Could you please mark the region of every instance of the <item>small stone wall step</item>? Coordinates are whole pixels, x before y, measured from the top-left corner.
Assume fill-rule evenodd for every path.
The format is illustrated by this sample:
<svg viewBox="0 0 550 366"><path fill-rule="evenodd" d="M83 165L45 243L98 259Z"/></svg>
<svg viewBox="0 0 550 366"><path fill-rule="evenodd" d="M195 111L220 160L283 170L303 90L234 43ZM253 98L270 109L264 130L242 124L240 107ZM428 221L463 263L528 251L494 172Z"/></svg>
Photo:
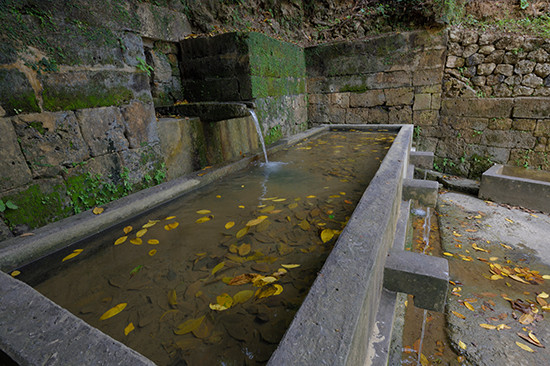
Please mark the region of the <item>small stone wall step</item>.
<svg viewBox="0 0 550 366"><path fill-rule="evenodd" d="M237 118L246 117L250 115L247 104L243 102L197 102L195 103L190 103L164 107L158 107L155 109L158 114L165 116L175 115L185 117L199 117L204 122L213 122Z"/></svg>
<svg viewBox="0 0 550 366"><path fill-rule="evenodd" d="M435 207L437 203L437 199L438 191L439 186L437 182L427 180L411 179L403 179L403 200L417 200L421 205L431 207Z"/></svg>
<svg viewBox="0 0 550 366"><path fill-rule="evenodd" d="M386 262L384 273L384 287L391 291L401 292L413 295L415 306L425 309L443 312L445 308L449 277L449 269L447 259L411 252L392 249L388 255Z"/></svg>
<svg viewBox="0 0 550 366"><path fill-rule="evenodd" d="M433 168L434 157L434 153L432 152L418 151L411 151L410 154L410 163L420 168L426 169L430 169Z"/></svg>
<svg viewBox="0 0 550 366"><path fill-rule="evenodd" d="M21 366L50 365L117 365L154 366L155 364L140 354L103 333L54 303L24 283L0 271L0 340L0 349L14 361Z"/></svg>

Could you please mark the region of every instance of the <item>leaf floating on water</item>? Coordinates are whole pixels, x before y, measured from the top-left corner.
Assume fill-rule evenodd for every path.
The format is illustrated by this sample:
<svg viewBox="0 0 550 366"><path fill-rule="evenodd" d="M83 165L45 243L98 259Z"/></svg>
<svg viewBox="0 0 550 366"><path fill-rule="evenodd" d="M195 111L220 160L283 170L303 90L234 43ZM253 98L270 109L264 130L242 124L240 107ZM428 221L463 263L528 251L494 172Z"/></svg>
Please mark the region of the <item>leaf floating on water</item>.
<svg viewBox="0 0 550 366"><path fill-rule="evenodd" d="M141 245L143 242L141 238L133 238L135 239L131 239L130 242L131 243L135 245Z"/></svg>
<svg viewBox="0 0 550 366"><path fill-rule="evenodd" d="M280 256L284 256L294 251L294 249L288 245L284 243L280 243L277 245L277 249L278 251Z"/></svg>
<svg viewBox="0 0 550 366"><path fill-rule="evenodd" d="M71 259L77 256L81 253L82 253L83 249L75 249L72 253L63 258L62 261L63 262L67 260Z"/></svg>
<svg viewBox="0 0 550 366"><path fill-rule="evenodd" d="M283 202L287 200L286 198L277 198L279 199L274 199L273 202Z"/></svg>
<svg viewBox="0 0 550 366"><path fill-rule="evenodd" d="M268 213L274 210L275 210L275 206L268 206L259 211L262 213Z"/></svg>
<svg viewBox="0 0 550 366"><path fill-rule="evenodd" d="M489 251L485 249L478 246L477 245L476 243L472 243L472 248L476 250L477 251L479 251L489 253Z"/></svg>
<svg viewBox="0 0 550 366"><path fill-rule="evenodd" d="M259 216L258 218L248 221L246 225L248 227L255 226L261 223L266 219L269 217L267 216Z"/></svg>
<svg viewBox="0 0 550 366"><path fill-rule="evenodd" d="M96 207L92 210L93 214L98 215L102 213L103 213L104 209L105 208L100 207Z"/></svg>
<svg viewBox="0 0 550 366"><path fill-rule="evenodd" d="M513 279L514 279L514 280L525 284L529 284L530 283L524 280L520 277L516 275L512 275L514 274L508 276Z"/></svg>
<svg viewBox="0 0 550 366"><path fill-rule="evenodd" d="M282 267L287 269L291 269L295 268L300 267L300 264L281 264Z"/></svg>
<svg viewBox="0 0 550 366"><path fill-rule="evenodd" d="M275 295L275 293L280 290L278 289L280 288L276 287L277 285L272 284L270 285L264 286L259 288L255 293L256 298L260 299ZM282 288L279 284L278 286Z"/></svg>
<svg viewBox="0 0 550 366"><path fill-rule="evenodd" d="M169 216L167 217L163 220L167 220L165 221L170 220L176 218L176 216Z"/></svg>
<svg viewBox="0 0 550 366"><path fill-rule="evenodd" d="M325 243L329 241L334 237L334 233L333 230L329 229L324 229L321 233L321 240Z"/></svg>
<svg viewBox="0 0 550 366"><path fill-rule="evenodd" d="M210 214L211 212L210 210L202 209L204 210L200 210L196 211L197 214L204 215Z"/></svg>
<svg viewBox="0 0 550 366"><path fill-rule="evenodd" d="M229 252L234 253L234 254L238 253L238 246L235 244L231 244L229 247Z"/></svg>
<svg viewBox="0 0 550 366"><path fill-rule="evenodd" d="M165 230L169 231L174 229L178 227L179 225L179 223L178 222L175 222L165 225Z"/></svg>
<svg viewBox="0 0 550 366"><path fill-rule="evenodd" d="M252 282L256 277L261 275L247 273L236 276L227 284L233 286L245 284Z"/></svg>
<svg viewBox="0 0 550 366"><path fill-rule="evenodd" d="M199 327L202 323L205 317L204 314L202 317L194 319L190 319L182 323L178 326L178 329L174 330L174 333L178 335L183 335L191 332Z"/></svg>
<svg viewBox="0 0 550 366"><path fill-rule="evenodd" d="M125 327L124 332L124 333L126 336L135 329L135 327L133 323L131 322Z"/></svg>
<svg viewBox="0 0 550 366"><path fill-rule="evenodd" d="M146 229L151 227L155 225L156 225L157 222L159 222L159 220L149 220L149 221L141 227L144 229Z"/></svg>
<svg viewBox="0 0 550 366"><path fill-rule="evenodd" d="M461 341L459 341L458 344L461 349L466 350L467 347L465 343Z"/></svg>
<svg viewBox="0 0 550 366"><path fill-rule="evenodd" d="M105 320L110 318L118 314L123 310L124 310L127 305L127 303L121 303L119 304L105 312L100 318L100 320Z"/></svg>
<svg viewBox="0 0 550 366"><path fill-rule="evenodd" d="M238 248L238 254L241 256L245 256L250 253L251 249L251 245L249 244L243 244L239 247Z"/></svg>
<svg viewBox="0 0 550 366"><path fill-rule="evenodd" d="M306 231L309 230L311 226L310 225L308 221L306 220L302 220L299 225L299 227Z"/></svg>
<svg viewBox="0 0 550 366"><path fill-rule="evenodd" d="M127 226L125 227L124 227L123 231L126 235L127 234L131 231L132 231L133 227L131 226Z"/></svg>
<svg viewBox="0 0 550 366"><path fill-rule="evenodd" d="M299 205L295 202L294 202L290 204L289 203L288 208L293 209L297 207Z"/></svg>
<svg viewBox="0 0 550 366"><path fill-rule="evenodd" d="M447 252L443 252L443 255L451 257L455 256L451 253Z"/></svg>
<svg viewBox="0 0 550 366"><path fill-rule="evenodd" d="M211 274L213 275L223 268L225 266L225 262L223 261L217 265L212 269Z"/></svg>
<svg viewBox="0 0 550 366"><path fill-rule="evenodd" d="M136 237L139 238L140 238L146 234L147 230L148 229L141 229L143 230L139 230L136 234Z"/></svg>
<svg viewBox="0 0 550 366"><path fill-rule="evenodd" d="M143 265L139 265L137 266L133 269L130 272L130 278L134 276L136 274L142 269Z"/></svg>
<svg viewBox="0 0 550 366"><path fill-rule="evenodd" d="M118 245L124 243L127 239L129 237L125 236L123 236L119 238L114 242L114 245Z"/></svg>
<svg viewBox="0 0 550 366"><path fill-rule="evenodd" d="M225 225L225 229L231 229L235 224L235 222L231 221L227 222Z"/></svg>
<svg viewBox="0 0 550 366"><path fill-rule="evenodd" d="M249 226L245 226L245 227L239 230L236 235L236 238L239 239L245 235L249 232Z"/></svg>
<svg viewBox="0 0 550 366"><path fill-rule="evenodd" d="M159 244L159 240L155 239L150 239L146 242L151 245L155 245Z"/></svg>
<svg viewBox="0 0 550 366"><path fill-rule="evenodd" d="M205 216L200 218L196 220L196 223L203 223L211 220L214 217L211 215L209 216Z"/></svg>
<svg viewBox="0 0 550 366"><path fill-rule="evenodd" d="M539 297L545 299L549 297L550 295L544 292L542 292L538 294L537 297Z"/></svg>
<svg viewBox="0 0 550 366"><path fill-rule="evenodd" d="M170 306L174 308L177 307L178 304L177 299L177 294L175 289L173 289L168 292L168 301Z"/></svg>
<svg viewBox="0 0 550 366"><path fill-rule="evenodd" d="M246 207L243 205L239 205L238 208L243 209Z"/></svg>
<svg viewBox="0 0 550 366"><path fill-rule="evenodd" d="M282 286L278 284L274 284L274 286L276 289L275 293L272 295L278 295L283 292L283 288Z"/></svg>
<svg viewBox="0 0 550 366"><path fill-rule="evenodd" d="M148 254L150 256L154 256L157 252L157 250L155 249L151 250L150 250Z"/></svg>
<svg viewBox="0 0 550 366"><path fill-rule="evenodd" d="M12 271L10 275L13 277L15 277L21 274L22 273L18 270L13 270L15 271Z"/></svg>
<svg viewBox="0 0 550 366"><path fill-rule="evenodd" d="M517 341L516 340L516 345L526 351L533 353L535 352L532 348L524 344Z"/></svg>
<svg viewBox="0 0 550 366"><path fill-rule="evenodd" d="M530 324L534 321L534 317L532 314L528 313L524 313L518 320L521 324L525 325L529 325Z"/></svg>
<svg viewBox="0 0 550 366"><path fill-rule="evenodd" d="M472 311L475 311L474 307L469 303L470 302L465 301L463 303L465 307Z"/></svg>
<svg viewBox="0 0 550 366"><path fill-rule="evenodd" d="M233 296L233 305L237 305L237 304L246 302L247 301L251 298L253 297L254 293L252 290L244 290L239 292Z"/></svg>
<svg viewBox="0 0 550 366"><path fill-rule="evenodd" d="M421 366L429 366L429 362L425 355L422 352L420 355L420 360Z"/></svg>
<svg viewBox="0 0 550 366"><path fill-rule="evenodd" d="M306 198L314 198L317 196L313 195L310 195L306 196Z"/></svg>

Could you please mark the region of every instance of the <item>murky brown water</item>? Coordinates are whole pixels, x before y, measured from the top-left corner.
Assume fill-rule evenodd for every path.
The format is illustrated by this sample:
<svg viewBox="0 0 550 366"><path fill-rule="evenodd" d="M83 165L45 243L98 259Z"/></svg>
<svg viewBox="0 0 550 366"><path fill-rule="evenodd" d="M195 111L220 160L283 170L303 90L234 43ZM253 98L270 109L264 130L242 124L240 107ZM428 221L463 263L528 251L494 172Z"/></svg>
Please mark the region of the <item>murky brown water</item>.
<svg viewBox="0 0 550 366"><path fill-rule="evenodd" d="M122 223L92 239L78 243L38 263L22 268L19 278L32 284L37 290L89 323L136 350L160 365L262 365L268 360L288 326L349 217L393 140L393 135L381 133L339 132L324 135L289 148L270 159L280 162L269 167L257 167L232 175L217 183L196 191L130 222ZM228 285L229 280L244 274L256 281L238 285ZM122 311L106 319L104 313L118 306ZM120 245L113 244L124 235L128 237ZM63 261L71 253L78 253L82 253ZM132 230L125 234L124 227Z"/></svg>

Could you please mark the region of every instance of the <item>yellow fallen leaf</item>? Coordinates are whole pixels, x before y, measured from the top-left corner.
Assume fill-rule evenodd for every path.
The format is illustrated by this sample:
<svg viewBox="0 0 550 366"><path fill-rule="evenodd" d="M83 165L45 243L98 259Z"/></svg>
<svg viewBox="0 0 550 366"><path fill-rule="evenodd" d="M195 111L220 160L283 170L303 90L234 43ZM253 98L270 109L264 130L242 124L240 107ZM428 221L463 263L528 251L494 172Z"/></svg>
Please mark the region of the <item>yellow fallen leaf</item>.
<svg viewBox="0 0 550 366"><path fill-rule="evenodd" d="M243 209L246 207L243 205L239 205L238 208Z"/></svg>
<svg viewBox="0 0 550 366"><path fill-rule="evenodd" d="M148 229L141 229L143 230L139 230L136 234L136 237L140 238L146 234L147 230Z"/></svg>
<svg viewBox="0 0 550 366"><path fill-rule="evenodd" d="M524 344L517 341L516 340L516 345L526 351L534 353L535 351L530 347Z"/></svg>
<svg viewBox="0 0 550 366"><path fill-rule="evenodd" d="M269 217L267 216L259 216L258 218L248 221L246 225L248 227L255 226L261 223L266 219Z"/></svg>
<svg viewBox="0 0 550 366"><path fill-rule="evenodd" d="M493 275L488 279L493 280L497 280L505 278L499 275L493 274L495 275Z"/></svg>
<svg viewBox="0 0 550 366"><path fill-rule="evenodd" d="M310 229L311 226L310 225L308 221L307 220L303 220L299 223L299 227L306 231Z"/></svg>
<svg viewBox="0 0 550 366"><path fill-rule="evenodd" d="M210 210L202 209L204 210L200 210L196 211L197 214L204 215L210 214L211 212Z"/></svg>
<svg viewBox="0 0 550 366"><path fill-rule="evenodd" d="M164 226L165 230L169 231L174 229L178 227L179 225L179 223L178 222L175 222L168 224Z"/></svg>
<svg viewBox="0 0 550 366"><path fill-rule="evenodd" d="M149 251L148 254L150 256L154 256L157 252L157 250L155 249L153 249Z"/></svg>
<svg viewBox="0 0 550 366"><path fill-rule="evenodd" d="M221 198L221 195L216 195L216 198Z"/></svg>
<svg viewBox="0 0 550 366"><path fill-rule="evenodd" d="M238 247L238 254L241 256L245 256L250 253L251 249L251 245L249 244L242 244L242 245Z"/></svg>
<svg viewBox="0 0 550 366"><path fill-rule="evenodd" d="M498 260L498 257L490 257L489 259L490 261L494 261Z"/></svg>
<svg viewBox="0 0 550 366"><path fill-rule="evenodd" d="M239 230L236 235L236 238L239 239L248 233L249 229L249 226L245 226L245 227Z"/></svg>
<svg viewBox="0 0 550 366"><path fill-rule="evenodd" d="M127 239L129 237L125 236L123 236L119 238L114 242L114 245L118 245L124 243Z"/></svg>
<svg viewBox="0 0 550 366"><path fill-rule="evenodd" d="M536 296L544 299L545 299L549 297L549 293L548 295L546 292L542 292L540 293Z"/></svg>
<svg viewBox="0 0 550 366"><path fill-rule="evenodd" d="M516 281L526 284L528 284L530 283L524 280L520 277L516 275L510 274L512 275L508 276Z"/></svg>
<svg viewBox="0 0 550 366"><path fill-rule="evenodd" d="M451 311L452 314L462 319L466 319L466 317L460 313L459 313L455 311Z"/></svg>
<svg viewBox="0 0 550 366"><path fill-rule="evenodd" d="M93 214L97 215L101 214L104 210L104 208L100 207L96 207L92 210Z"/></svg>
<svg viewBox="0 0 550 366"><path fill-rule="evenodd" d="M223 311L228 309L229 308L219 304L209 304L209 308L216 311Z"/></svg>
<svg viewBox="0 0 550 366"><path fill-rule="evenodd" d="M285 198L281 198L277 199L274 199L273 202L282 202L288 200Z"/></svg>
<svg viewBox="0 0 550 366"><path fill-rule="evenodd" d="M240 303L243 303L247 301L251 298L253 297L254 293L252 290L244 290L239 292L233 296L233 304L236 305Z"/></svg>
<svg viewBox="0 0 550 366"><path fill-rule="evenodd" d="M530 214L530 216L537 218L538 218L538 216L534 214Z"/></svg>
<svg viewBox="0 0 550 366"><path fill-rule="evenodd" d="M156 225L157 222L159 222L159 220L149 220L149 221L141 227L144 229L146 229L151 227L155 225Z"/></svg>
<svg viewBox="0 0 550 366"><path fill-rule="evenodd" d="M202 323L205 317L204 314L202 317L198 318L190 319L182 323L178 326L178 329L174 330L174 333L178 335L183 335L191 332L199 327Z"/></svg>
<svg viewBox="0 0 550 366"><path fill-rule="evenodd" d="M233 305L233 298L229 295L226 293L224 293L216 297L217 303L218 304L224 307L229 308Z"/></svg>
<svg viewBox="0 0 550 366"><path fill-rule="evenodd" d="M127 226L125 227L124 227L123 231L126 235L127 234L131 231L132 231L133 227L131 226Z"/></svg>
<svg viewBox="0 0 550 366"><path fill-rule="evenodd" d="M173 289L168 292L168 302L172 307L176 307L178 303L177 300L177 294L175 289Z"/></svg>
<svg viewBox="0 0 550 366"><path fill-rule="evenodd" d="M136 245L141 245L143 242L141 238L135 238L130 240L130 243Z"/></svg>
<svg viewBox="0 0 550 366"><path fill-rule="evenodd" d="M550 279L550 275L542 275L543 280L544 279L548 279L546 280Z"/></svg>
<svg viewBox="0 0 550 366"><path fill-rule="evenodd" d="M118 314L123 310L124 310L127 305L127 303L121 303L108 310L100 317L100 320L105 320L110 318Z"/></svg>
<svg viewBox="0 0 550 366"><path fill-rule="evenodd" d="M203 223L211 220L212 217L210 216L206 216L202 217L196 220L196 223Z"/></svg>
<svg viewBox="0 0 550 366"><path fill-rule="evenodd" d="M15 271L12 271L10 275L13 277L15 277L21 274L22 273L18 270L13 270Z"/></svg>
<svg viewBox="0 0 550 366"><path fill-rule="evenodd" d="M63 258L62 261L63 262L67 260L71 259L79 255L83 250L84 249L75 249L72 253Z"/></svg>
<svg viewBox="0 0 550 366"><path fill-rule="evenodd" d="M213 275L220 270L225 266L225 262L223 261L217 265L212 269L211 274Z"/></svg>
<svg viewBox="0 0 550 366"><path fill-rule="evenodd" d="M131 321L125 328L124 331L124 333L126 336L135 329L135 327Z"/></svg>
<svg viewBox="0 0 550 366"><path fill-rule="evenodd" d="M295 202L290 204L289 203L288 208L293 209L297 207L299 205Z"/></svg>
<svg viewBox="0 0 550 366"><path fill-rule="evenodd" d="M534 334L532 331L529 331L528 335L531 340L538 346L542 346L541 342L538 339Z"/></svg>
<svg viewBox="0 0 550 366"><path fill-rule="evenodd" d="M467 347L465 343L461 341L458 342L459 347L463 349L464 350L466 350Z"/></svg>
<svg viewBox="0 0 550 366"><path fill-rule="evenodd" d="M167 220L165 221L170 220L176 218L176 216L169 216L167 217L163 220Z"/></svg>
<svg viewBox="0 0 550 366"><path fill-rule="evenodd" d="M150 239L146 242L151 245L155 245L159 244L159 240L155 239Z"/></svg>
<svg viewBox="0 0 550 366"><path fill-rule="evenodd" d="M283 288L282 286L278 284L274 284L274 285L276 289L275 293L272 295L278 295L283 292Z"/></svg>
<svg viewBox="0 0 550 366"><path fill-rule="evenodd" d="M281 264L282 267L287 269L291 269L295 268L300 267L300 264Z"/></svg>
<svg viewBox="0 0 550 366"><path fill-rule="evenodd" d="M455 256L451 253L447 252L443 252L443 255L451 257Z"/></svg>
<svg viewBox="0 0 550 366"><path fill-rule="evenodd" d="M317 196L313 195L310 195L306 196L306 198L314 198Z"/></svg>
<svg viewBox="0 0 550 366"><path fill-rule="evenodd" d="M273 284L262 287L260 287L255 293L256 298L260 299L275 295L275 294L279 289L275 286L278 286Z"/></svg>
<svg viewBox="0 0 550 366"><path fill-rule="evenodd" d="M500 324L498 325L497 325L496 329L500 331L500 330L507 329L511 329L511 327L505 324Z"/></svg>
<svg viewBox="0 0 550 366"><path fill-rule="evenodd" d="M420 362L421 366L429 366L429 361L426 356L422 353L420 355Z"/></svg>
<svg viewBox="0 0 550 366"><path fill-rule="evenodd" d="M511 223L514 223L514 221L510 219L506 218L505 219L505 220Z"/></svg>
<svg viewBox="0 0 550 366"><path fill-rule="evenodd" d="M484 323L480 323L479 326L483 328L492 330L497 329L497 326L489 324Z"/></svg>
<svg viewBox="0 0 550 366"><path fill-rule="evenodd" d="M235 222L231 221L227 222L225 225L225 229L229 229L233 227L235 224Z"/></svg>
<svg viewBox="0 0 550 366"><path fill-rule="evenodd" d="M478 246L477 245L476 243L472 243L472 248L476 250L477 251L479 251L489 253L489 251L485 249Z"/></svg>
<svg viewBox="0 0 550 366"><path fill-rule="evenodd" d="M461 237L463 236L455 231L453 231L453 235L457 237Z"/></svg>
<svg viewBox="0 0 550 366"><path fill-rule="evenodd" d="M333 230L329 229L324 229L321 233L321 240L325 243L329 241L334 237L334 233Z"/></svg>
<svg viewBox="0 0 550 366"><path fill-rule="evenodd" d="M475 311L475 309L469 302L465 301L463 303L465 307L472 311Z"/></svg>

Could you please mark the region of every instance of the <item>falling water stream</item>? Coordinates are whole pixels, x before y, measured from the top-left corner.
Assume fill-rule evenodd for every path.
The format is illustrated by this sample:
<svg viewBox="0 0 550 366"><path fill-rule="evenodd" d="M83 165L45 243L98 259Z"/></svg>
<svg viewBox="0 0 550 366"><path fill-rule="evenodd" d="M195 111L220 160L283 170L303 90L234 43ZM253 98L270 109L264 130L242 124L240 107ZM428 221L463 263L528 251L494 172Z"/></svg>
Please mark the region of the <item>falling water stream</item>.
<svg viewBox="0 0 550 366"><path fill-rule="evenodd" d="M426 215L424 220L423 231L423 236L424 246L422 250L422 254L426 254L426 250L429 246L430 235L431 221L431 217L430 210L428 207L426 210ZM419 349L417 362L417 366L421 366L421 362L422 346L424 338L425 332L426 323L427 315L427 310L423 310L423 318Z"/></svg>
<svg viewBox="0 0 550 366"><path fill-rule="evenodd" d="M268 164L269 162L265 145L265 142L262 133L259 123L258 117L257 116L253 109L249 109L250 115L252 116L257 132L260 141L262 146L263 154L264 152L265 163Z"/></svg>

